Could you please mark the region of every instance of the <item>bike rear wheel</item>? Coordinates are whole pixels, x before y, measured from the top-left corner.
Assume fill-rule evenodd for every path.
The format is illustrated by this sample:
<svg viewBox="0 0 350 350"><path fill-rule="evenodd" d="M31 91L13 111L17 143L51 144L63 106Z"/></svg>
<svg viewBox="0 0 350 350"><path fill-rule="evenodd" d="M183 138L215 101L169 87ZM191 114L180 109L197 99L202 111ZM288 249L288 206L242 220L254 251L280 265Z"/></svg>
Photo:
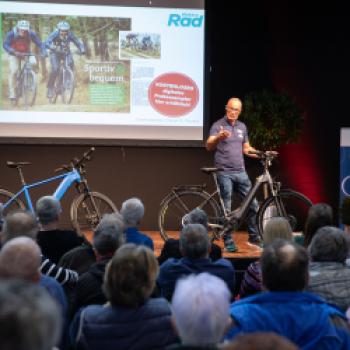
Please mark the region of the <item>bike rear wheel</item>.
<svg viewBox="0 0 350 350"><path fill-rule="evenodd" d="M274 217L285 217L289 222L294 234L301 234L304 230L309 208L311 207L312 203L307 197L300 193L292 190L281 190L276 197L272 196L268 197L262 204L258 212L257 217L258 227L260 235L263 237L264 228L268 220Z"/></svg>
<svg viewBox="0 0 350 350"><path fill-rule="evenodd" d="M3 209L2 216L4 217L10 212L14 210L20 209L24 209L26 208L24 204L20 199L16 198ZM4 189L0 189L0 203L4 204L4 205L11 200L14 196L14 194Z"/></svg>
<svg viewBox="0 0 350 350"><path fill-rule="evenodd" d="M104 214L109 213L118 212L118 211L114 204L108 197L101 193L97 192L92 192L87 194L83 193L77 196L72 203L70 212L71 216L71 221L74 228L78 234L82 236L86 231L90 231L95 229Z"/></svg>
<svg viewBox="0 0 350 350"><path fill-rule="evenodd" d="M219 228L221 210L218 204L207 192L188 190L181 190L173 191L162 201L160 211L159 210L158 222L161 236L165 241L169 238L178 238L178 234L182 227L182 223L183 217L194 209L197 208L204 210L208 217L209 226L211 229L214 239L221 227Z"/></svg>
<svg viewBox="0 0 350 350"><path fill-rule="evenodd" d="M36 97L37 88L36 83L36 77L34 72L30 70L24 72L23 76L22 89L23 89L22 94L24 100L24 104L25 108L26 109L34 104Z"/></svg>
<svg viewBox="0 0 350 350"><path fill-rule="evenodd" d="M63 103L68 104L70 104L72 100L74 93L75 83L74 78L74 74L72 70L68 68L67 68L62 71L63 77L62 75L62 79L61 94Z"/></svg>

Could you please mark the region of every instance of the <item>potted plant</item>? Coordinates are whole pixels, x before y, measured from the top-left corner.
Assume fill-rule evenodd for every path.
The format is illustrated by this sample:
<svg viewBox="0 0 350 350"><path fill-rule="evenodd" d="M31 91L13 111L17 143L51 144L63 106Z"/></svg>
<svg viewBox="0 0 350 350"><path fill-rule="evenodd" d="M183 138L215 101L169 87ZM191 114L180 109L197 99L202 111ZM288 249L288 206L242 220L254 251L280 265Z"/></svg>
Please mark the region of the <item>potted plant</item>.
<svg viewBox="0 0 350 350"><path fill-rule="evenodd" d="M342 198L341 204L339 210L340 219L342 223L344 226L344 231L350 233L350 196L346 196Z"/></svg>
<svg viewBox="0 0 350 350"><path fill-rule="evenodd" d="M243 100L243 110L241 120L247 125L249 132L249 136L250 142L255 148L263 150L273 150L285 144L293 142L297 142L301 134L304 119L300 108L292 98L285 93L278 93L271 91L264 90L248 93Z"/></svg>

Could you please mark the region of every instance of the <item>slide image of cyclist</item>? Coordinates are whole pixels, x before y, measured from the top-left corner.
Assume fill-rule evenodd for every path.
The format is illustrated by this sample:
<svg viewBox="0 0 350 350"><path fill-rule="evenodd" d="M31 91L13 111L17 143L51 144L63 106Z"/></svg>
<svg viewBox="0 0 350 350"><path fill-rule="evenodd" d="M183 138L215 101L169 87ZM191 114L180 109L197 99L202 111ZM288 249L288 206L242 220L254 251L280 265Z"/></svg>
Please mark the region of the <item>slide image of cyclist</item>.
<svg viewBox="0 0 350 350"><path fill-rule="evenodd" d="M8 13L1 13L1 19L3 47L0 53L2 57L1 75L1 98L0 109L5 110L64 112L114 112L119 113L130 112L130 60L119 60L119 31L130 31L132 18L67 16ZM23 66L30 78L22 80L21 84L29 87L22 88L19 102L16 94L18 82L19 69L23 70ZM29 52L33 52L34 56L21 56ZM31 94L26 94L26 104L23 95L28 89ZM33 66L34 60L37 64ZM24 80L30 83L23 83Z"/></svg>
<svg viewBox="0 0 350 350"><path fill-rule="evenodd" d="M31 29L29 20L20 19L13 28L7 32L3 41L3 49L8 53L7 62L8 60L7 89L3 89L3 91L7 91L8 95L7 97L13 106L16 105L18 99L19 99L22 92L19 86L17 86L19 81L20 75L26 60L28 61L27 66L28 70L31 70L31 67L36 65L37 61L32 50L32 41L38 49L40 55L44 57L46 56L46 51L44 45L37 34ZM7 82L3 81L3 86L4 88ZM4 69L1 74L4 78ZM33 77L35 71L31 71ZM36 83L34 78L33 84Z"/></svg>
<svg viewBox="0 0 350 350"><path fill-rule="evenodd" d="M47 85L47 96L49 99L54 97L54 89L55 81L59 73L59 65L60 61L66 61L68 69L74 70L74 62L72 53L70 49L70 44L73 43L77 48L80 55L85 54L85 49L83 43L75 35L71 29L70 24L66 21L60 21L57 25L57 27L48 37L45 41L45 45L46 49L50 50L50 57L51 69ZM73 84L74 80L72 79L71 83Z"/></svg>
<svg viewBox="0 0 350 350"><path fill-rule="evenodd" d="M123 59L144 58L145 59L161 59L161 40L159 34L144 33L126 32L120 32L120 58Z"/></svg>

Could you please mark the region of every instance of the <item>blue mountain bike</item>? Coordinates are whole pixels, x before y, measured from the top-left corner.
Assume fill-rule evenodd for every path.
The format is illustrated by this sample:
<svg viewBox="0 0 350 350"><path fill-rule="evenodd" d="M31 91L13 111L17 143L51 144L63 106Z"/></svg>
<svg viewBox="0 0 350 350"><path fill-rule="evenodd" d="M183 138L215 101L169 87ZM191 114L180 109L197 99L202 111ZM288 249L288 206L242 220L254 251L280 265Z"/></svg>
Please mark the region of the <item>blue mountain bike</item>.
<svg viewBox="0 0 350 350"><path fill-rule="evenodd" d="M30 194L30 189L44 185L52 182L61 180L53 194L59 201L74 183L78 194L73 200L70 207L70 218L73 226L77 233L81 235L86 231L94 230L101 218L106 213L117 212L117 209L112 201L108 197L101 193L90 190L86 177L86 169L85 171L86 162L91 159L91 153L96 149L92 147L79 159L75 158L71 161L69 165L63 165L54 172L63 172L63 174L39 181L31 184L27 184L24 178L22 167L31 164L30 162L7 162L8 167L17 169L23 187L16 194L4 189L0 189L0 201L4 206L4 216L10 211L18 208L27 209L34 213L35 212L32 200ZM26 204L19 198L24 196Z"/></svg>

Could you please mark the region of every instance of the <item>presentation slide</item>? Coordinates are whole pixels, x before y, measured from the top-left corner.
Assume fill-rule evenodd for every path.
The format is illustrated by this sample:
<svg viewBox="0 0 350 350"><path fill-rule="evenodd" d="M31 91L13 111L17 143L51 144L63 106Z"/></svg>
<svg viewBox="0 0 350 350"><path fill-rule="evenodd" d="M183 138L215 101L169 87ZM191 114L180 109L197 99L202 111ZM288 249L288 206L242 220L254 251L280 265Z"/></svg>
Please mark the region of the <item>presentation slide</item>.
<svg viewBox="0 0 350 350"><path fill-rule="evenodd" d="M203 8L185 9L177 8L77 5L0 1L2 48L0 52L1 65L0 139L27 138L77 140L81 139L104 140L167 140L203 141L204 107L204 0Z"/></svg>

